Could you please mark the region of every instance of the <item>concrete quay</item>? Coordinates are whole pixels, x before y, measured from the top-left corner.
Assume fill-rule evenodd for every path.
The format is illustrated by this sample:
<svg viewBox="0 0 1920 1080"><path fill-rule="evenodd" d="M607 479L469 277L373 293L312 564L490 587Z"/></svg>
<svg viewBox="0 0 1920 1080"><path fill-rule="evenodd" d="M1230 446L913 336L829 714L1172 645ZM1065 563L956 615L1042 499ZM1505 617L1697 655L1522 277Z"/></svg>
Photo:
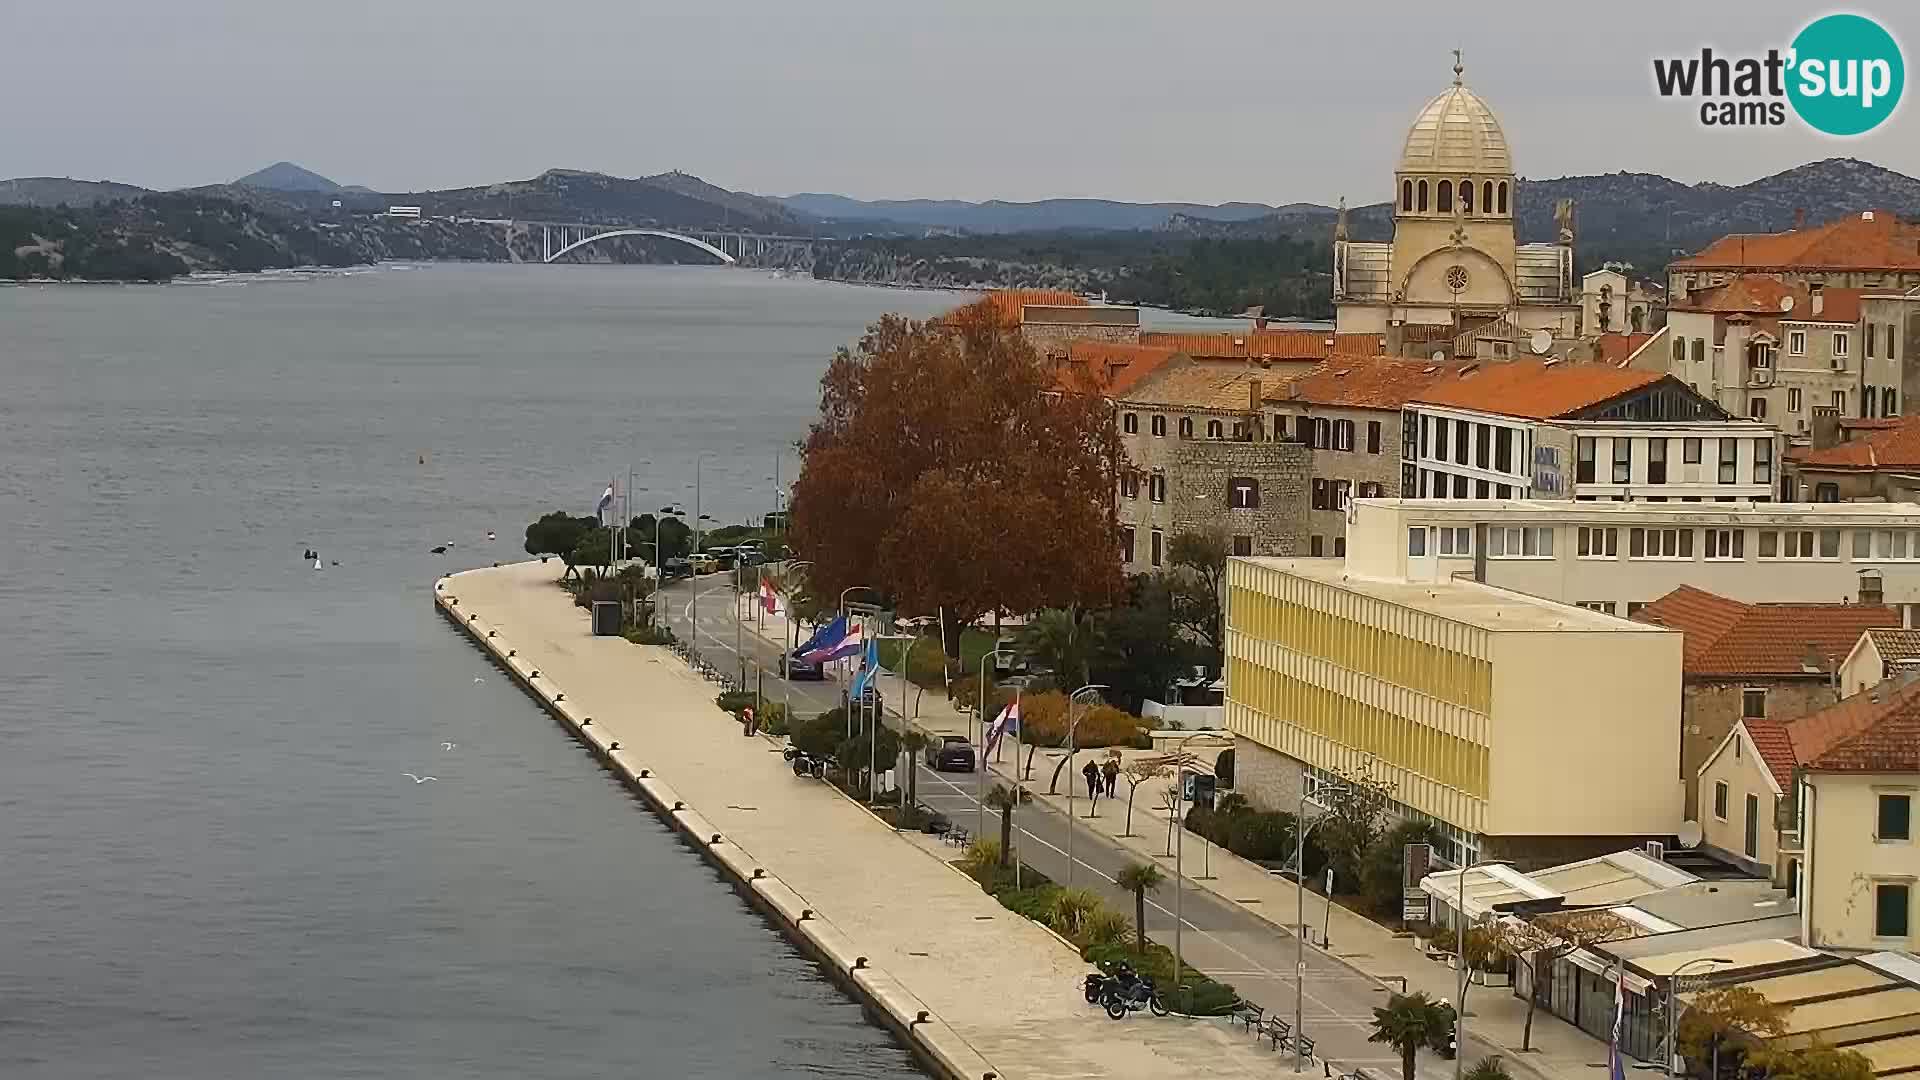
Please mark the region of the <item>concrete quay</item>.
<svg viewBox="0 0 1920 1080"><path fill-rule="evenodd" d="M715 690L665 650L590 635L586 615L554 584L559 566L532 562L456 574L435 583L435 605L558 721L675 828L942 1080L1029 1077L1045 1080L1100 1076L1158 1078L1168 1075L1269 1076L1289 1069L1291 1060L1218 1020L1131 1016L1117 1023L1083 1002L1077 985L1087 966L1052 932L1006 910L947 863L946 856L894 831L829 785L795 778L769 740L749 737L711 702Z"/></svg>

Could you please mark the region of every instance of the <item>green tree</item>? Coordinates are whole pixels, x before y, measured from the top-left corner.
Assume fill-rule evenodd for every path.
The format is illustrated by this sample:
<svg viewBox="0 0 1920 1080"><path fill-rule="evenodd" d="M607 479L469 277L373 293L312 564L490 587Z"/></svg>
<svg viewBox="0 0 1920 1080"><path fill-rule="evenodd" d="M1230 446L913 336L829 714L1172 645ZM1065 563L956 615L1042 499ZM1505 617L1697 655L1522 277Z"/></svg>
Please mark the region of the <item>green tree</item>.
<svg viewBox="0 0 1920 1080"><path fill-rule="evenodd" d="M1105 647L1093 664L1091 681L1108 684L1112 697L1129 710L1138 714L1145 700L1163 700L1170 685L1204 659L1195 643L1182 635L1174 620L1171 595L1163 575L1140 575L1128 579L1127 602L1101 614Z"/></svg>
<svg viewBox="0 0 1920 1080"><path fill-rule="evenodd" d="M988 807L998 812L1000 817L999 864L1003 869L1009 866L1012 855L1012 836L1015 811L1018 805L1018 791L1004 784L996 783L984 798Z"/></svg>
<svg viewBox="0 0 1920 1080"><path fill-rule="evenodd" d="M1716 1078L1724 1062L1737 1068L1746 1042L1742 1035L1766 1039L1785 1034L1790 1006L1773 1003L1762 994L1748 986L1708 988L1696 995L1679 1018L1676 1034L1678 1047L1695 1071L1704 1064Z"/></svg>
<svg viewBox="0 0 1920 1080"><path fill-rule="evenodd" d="M1157 865L1150 863L1131 863L1120 870L1115 877L1115 882L1118 887L1133 894L1135 902L1135 918L1136 938L1139 950L1144 954L1147 947L1145 923L1146 894L1158 888L1165 880L1164 874Z"/></svg>
<svg viewBox="0 0 1920 1080"><path fill-rule="evenodd" d="M1552 983L1550 975L1559 959L1581 949L1632 936L1637 932L1633 925L1604 909L1583 909L1537 916L1530 920L1516 918L1504 920L1492 927L1492 948L1514 957L1527 969L1532 990L1529 994L1523 1029L1522 1052L1530 1051L1531 1027L1538 1005L1547 999Z"/></svg>
<svg viewBox="0 0 1920 1080"><path fill-rule="evenodd" d="M615 553L613 549L614 539L612 530L602 526L595 526L581 532L570 556L566 560L571 567L594 567L603 569L609 566Z"/></svg>
<svg viewBox="0 0 1920 1080"><path fill-rule="evenodd" d="M1224 577L1231 546L1224 529L1217 526L1176 534L1169 543L1169 559L1172 569L1168 574L1174 621L1203 647L1209 672L1217 674L1221 669L1224 653Z"/></svg>
<svg viewBox="0 0 1920 1080"><path fill-rule="evenodd" d="M1090 682L1092 668L1101 657L1105 648L1104 627L1096 614L1074 608L1051 608L1040 611L1024 626L1017 639L1017 648L1030 664L1052 673L1055 684L1063 692L1070 692Z"/></svg>
<svg viewBox="0 0 1920 1080"><path fill-rule="evenodd" d="M1396 917L1402 908L1403 888L1403 859L1405 845L1418 843L1437 844L1442 839L1437 828L1425 822L1402 821L1386 831L1384 835L1365 852L1360 884L1366 898L1377 915Z"/></svg>
<svg viewBox="0 0 1920 1080"><path fill-rule="evenodd" d="M1773 1080L1873 1080L1875 1072L1870 1060L1858 1052L1833 1047L1816 1040L1810 1045L1793 1049L1776 1043L1764 1044L1747 1053L1745 1064L1748 1070Z"/></svg>
<svg viewBox="0 0 1920 1080"><path fill-rule="evenodd" d="M574 555L584 534L598 526L597 519L589 517L574 517L558 510L542 516L526 528L524 548L530 554L538 556L551 555L561 557L570 575L575 571Z"/></svg>
<svg viewBox="0 0 1920 1080"><path fill-rule="evenodd" d="M869 762L876 769L883 770L892 766L899 754L900 742L896 733L884 723L874 723L841 742L834 753L855 790L870 790L872 777L869 771Z"/></svg>
<svg viewBox="0 0 1920 1080"><path fill-rule="evenodd" d="M1376 1007L1368 1042L1387 1044L1401 1055L1402 1080L1415 1080L1416 1052L1422 1047L1432 1045L1452 1030L1454 1019L1452 1010L1431 999L1423 991L1410 994L1393 994L1385 1006Z"/></svg>
<svg viewBox="0 0 1920 1080"><path fill-rule="evenodd" d="M1375 777L1371 763L1354 768L1338 770L1338 784L1323 792L1318 801L1327 808L1315 835L1335 872L1337 887L1358 888L1362 881L1362 868L1366 855L1380 840L1386 809L1392 800L1393 784Z"/></svg>
<svg viewBox="0 0 1920 1080"><path fill-rule="evenodd" d="M629 524L631 549L635 556L645 558L651 563L673 558L684 558L691 552L693 531L680 517L665 514L657 522L658 559L655 558L656 530L655 514L645 513L631 519Z"/></svg>

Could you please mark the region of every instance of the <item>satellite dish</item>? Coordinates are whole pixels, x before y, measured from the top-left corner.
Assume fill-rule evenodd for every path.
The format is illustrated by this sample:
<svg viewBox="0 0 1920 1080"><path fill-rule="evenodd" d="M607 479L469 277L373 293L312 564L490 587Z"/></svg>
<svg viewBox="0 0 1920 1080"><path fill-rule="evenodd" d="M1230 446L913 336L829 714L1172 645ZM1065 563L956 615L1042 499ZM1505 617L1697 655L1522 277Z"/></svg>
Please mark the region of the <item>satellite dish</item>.
<svg viewBox="0 0 1920 1080"><path fill-rule="evenodd" d="M1790 295L1782 297L1779 303L1779 307L1782 312L1791 312L1795 305L1795 300L1793 296Z"/></svg>
<svg viewBox="0 0 1920 1080"><path fill-rule="evenodd" d="M1700 822L1692 820L1685 820L1679 828L1676 838L1680 847L1684 849L1693 849L1701 843L1703 838L1703 830Z"/></svg>
<svg viewBox="0 0 1920 1080"><path fill-rule="evenodd" d="M1551 347L1553 339L1552 335L1547 329L1536 329L1531 336L1530 341L1533 352L1539 355L1545 355Z"/></svg>
<svg viewBox="0 0 1920 1080"><path fill-rule="evenodd" d="M1431 360L1437 363L1445 361L1445 351L1437 350L1431 354Z"/></svg>

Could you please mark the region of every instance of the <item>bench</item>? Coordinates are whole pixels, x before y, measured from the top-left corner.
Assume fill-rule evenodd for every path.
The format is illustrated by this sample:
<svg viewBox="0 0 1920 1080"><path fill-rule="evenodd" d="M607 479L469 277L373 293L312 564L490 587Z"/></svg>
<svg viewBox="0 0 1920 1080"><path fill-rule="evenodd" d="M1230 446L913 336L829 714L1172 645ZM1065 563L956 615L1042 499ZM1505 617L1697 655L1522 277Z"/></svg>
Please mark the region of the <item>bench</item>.
<svg viewBox="0 0 1920 1080"><path fill-rule="evenodd" d="M966 847L970 844L971 840L969 831L963 827L954 824L945 832L943 838L949 844L956 847Z"/></svg>
<svg viewBox="0 0 1920 1080"><path fill-rule="evenodd" d="M1296 1046L1299 1052L1303 1057L1312 1058L1314 1053L1314 1040L1306 1035L1302 1034L1296 1038Z"/></svg>
<svg viewBox="0 0 1920 1080"><path fill-rule="evenodd" d="M1284 1019L1275 1016L1267 1018L1263 1026L1258 1026L1254 1029L1257 1036L1270 1038L1271 1048L1276 1051L1281 1041L1288 1038L1291 1032L1290 1024Z"/></svg>
<svg viewBox="0 0 1920 1080"><path fill-rule="evenodd" d="M1263 1025L1265 1017L1264 1007L1250 1001L1242 999L1237 1002L1229 1013L1230 1018L1237 1019L1245 1024L1250 1033Z"/></svg>

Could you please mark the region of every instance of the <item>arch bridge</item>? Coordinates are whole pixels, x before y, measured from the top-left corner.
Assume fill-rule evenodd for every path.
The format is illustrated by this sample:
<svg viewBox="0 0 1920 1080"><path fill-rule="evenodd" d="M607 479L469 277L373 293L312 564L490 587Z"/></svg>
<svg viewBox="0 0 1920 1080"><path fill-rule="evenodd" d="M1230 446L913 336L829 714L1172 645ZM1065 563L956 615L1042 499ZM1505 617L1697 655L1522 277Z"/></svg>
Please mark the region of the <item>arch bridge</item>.
<svg viewBox="0 0 1920 1080"><path fill-rule="evenodd" d="M663 229L631 227L612 227L577 224L543 224L541 228L543 241L543 262L550 263L578 249L603 239L633 236L651 236L674 240L700 249L718 258L722 263L730 265L737 262L736 257L699 238Z"/></svg>

